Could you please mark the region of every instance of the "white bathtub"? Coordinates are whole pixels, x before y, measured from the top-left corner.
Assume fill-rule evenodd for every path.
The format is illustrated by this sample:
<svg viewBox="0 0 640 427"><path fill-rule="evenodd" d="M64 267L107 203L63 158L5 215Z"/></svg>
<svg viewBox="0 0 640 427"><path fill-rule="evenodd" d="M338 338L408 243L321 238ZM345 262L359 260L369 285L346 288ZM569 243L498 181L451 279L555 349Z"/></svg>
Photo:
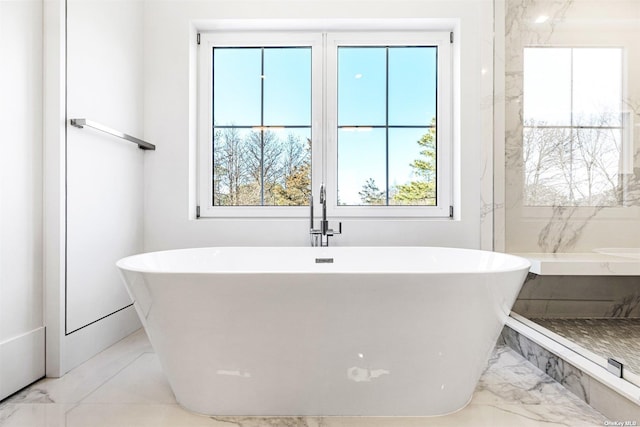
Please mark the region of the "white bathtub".
<svg viewBox="0 0 640 427"><path fill-rule="evenodd" d="M367 415L371 416L440 415L458 410L467 405L531 264L525 259L504 254L462 249L419 247L288 247L229 247L178 250L143 254L122 259L118 263L138 313L179 403L191 411L212 415Z"/></svg>

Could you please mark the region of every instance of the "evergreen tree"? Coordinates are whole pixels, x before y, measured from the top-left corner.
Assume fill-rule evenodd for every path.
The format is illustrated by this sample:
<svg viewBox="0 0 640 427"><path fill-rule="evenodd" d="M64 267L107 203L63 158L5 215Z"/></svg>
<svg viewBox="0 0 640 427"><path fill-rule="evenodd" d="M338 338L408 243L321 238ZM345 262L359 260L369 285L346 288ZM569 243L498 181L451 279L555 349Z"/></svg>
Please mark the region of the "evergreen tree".
<svg viewBox="0 0 640 427"><path fill-rule="evenodd" d="M289 135L288 140L288 146L284 169L283 183L275 186L273 191L276 198L276 205L283 206L303 206L309 203L311 192L311 140L307 139L304 147L293 135Z"/></svg>
<svg viewBox="0 0 640 427"><path fill-rule="evenodd" d="M374 178L369 178L365 183L362 188L362 190L358 193L363 204L368 205L384 205L386 201L385 192L379 189L375 182Z"/></svg>
<svg viewBox="0 0 640 427"><path fill-rule="evenodd" d="M416 142L421 146L420 157L411 163L412 173L415 179L408 183L396 186L396 191L393 197L393 201L397 204L412 205L435 205L435 198L436 194L435 189L436 154L435 137L435 117L432 121L432 127Z"/></svg>

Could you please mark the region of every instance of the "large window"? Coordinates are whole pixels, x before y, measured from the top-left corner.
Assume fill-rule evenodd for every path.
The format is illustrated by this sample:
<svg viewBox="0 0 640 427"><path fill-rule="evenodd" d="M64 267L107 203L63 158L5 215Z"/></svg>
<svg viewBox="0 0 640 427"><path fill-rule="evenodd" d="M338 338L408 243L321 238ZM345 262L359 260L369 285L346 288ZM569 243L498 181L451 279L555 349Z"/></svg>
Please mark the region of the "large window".
<svg viewBox="0 0 640 427"><path fill-rule="evenodd" d="M633 143L627 140L628 118L623 111L623 75L622 71L623 51L619 48L534 47L524 49L524 102L523 155L525 179L524 206L616 206L623 202L620 178L631 158L625 154L625 147Z"/></svg>
<svg viewBox="0 0 640 427"><path fill-rule="evenodd" d="M451 67L449 33L354 33L314 34L293 32L289 34L210 33L203 35L200 48L200 211L202 216L304 216L311 197L326 182L331 213L336 215L449 217L451 191Z"/></svg>

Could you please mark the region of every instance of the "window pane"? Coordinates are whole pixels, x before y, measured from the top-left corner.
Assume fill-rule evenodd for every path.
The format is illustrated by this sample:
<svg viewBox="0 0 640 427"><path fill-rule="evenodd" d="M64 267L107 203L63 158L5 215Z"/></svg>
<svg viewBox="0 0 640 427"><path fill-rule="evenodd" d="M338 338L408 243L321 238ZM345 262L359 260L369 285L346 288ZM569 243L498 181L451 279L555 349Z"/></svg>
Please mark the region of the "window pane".
<svg viewBox="0 0 640 427"><path fill-rule="evenodd" d="M339 126L374 125L384 125L386 121L386 47L338 47L338 122Z"/></svg>
<svg viewBox="0 0 640 427"><path fill-rule="evenodd" d="M524 48L524 103L523 107L525 124L529 126L550 125L562 125L567 126L571 125L571 48Z"/></svg>
<svg viewBox="0 0 640 427"><path fill-rule="evenodd" d="M213 204L219 206L308 205L311 185L311 49L307 47L297 48L239 48L214 48L214 115ZM286 126L301 126L292 129Z"/></svg>
<svg viewBox="0 0 640 427"><path fill-rule="evenodd" d="M435 128L404 129L389 129L389 168L390 204L397 205L436 205L436 147Z"/></svg>
<svg viewBox="0 0 640 427"><path fill-rule="evenodd" d="M574 133L574 146L572 184L573 205L582 206L614 206L618 204L618 185L620 154L621 129L576 129Z"/></svg>
<svg viewBox="0 0 640 427"><path fill-rule="evenodd" d="M436 114L436 97L437 47L389 47L389 125L429 125Z"/></svg>
<svg viewBox="0 0 640 427"><path fill-rule="evenodd" d="M573 96L574 124L584 126L621 126L622 81L622 50L615 48L574 48L573 53L573 83L574 89Z"/></svg>
<svg viewBox="0 0 640 427"><path fill-rule="evenodd" d="M621 129L578 129L540 128L526 128L524 134L525 194L525 205L532 206L616 206L621 196L618 192L618 174L621 140Z"/></svg>
<svg viewBox="0 0 640 427"><path fill-rule="evenodd" d="M264 125L283 126L310 125L311 121L311 48L264 48Z"/></svg>
<svg viewBox="0 0 640 427"><path fill-rule="evenodd" d="M261 53L259 48L213 48L213 123L217 126L254 126L260 124L261 78Z"/></svg>
<svg viewBox="0 0 640 427"><path fill-rule="evenodd" d="M213 48L213 122L215 126L250 126L261 125L261 48Z"/></svg>
<svg viewBox="0 0 640 427"><path fill-rule="evenodd" d="M311 141L310 129L294 129L260 130L228 128L214 130L214 151L213 204L219 206L258 206L262 205L281 206L289 206L308 205L309 197L311 193Z"/></svg>
<svg viewBox="0 0 640 427"><path fill-rule="evenodd" d="M227 128L214 130L213 171L213 205L220 206L239 206L260 204L260 165L255 165L255 159L251 159L251 153L256 148L249 146L256 141L252 136L252 131L247 129Z"/></svg>
<svg viewBox="0 0 640 427"><path fill-rule="evenodd" d="M523 157L525 172L524 205L529 206L543 206L566 205L569 195L567 181L570 174L571 154L571 130L564 128L525 128L523 132Z"/></svg>
<svg viewBox="0 0 640 427"><path fill-rule="evenodd" d="M338 205L386 205L386 156L385 129L339 129L338 134Z"/></svg>
<svg viewBox="0 0 640 427"><path fill-rule="evenodd" d="M308 206L311 193L311 129L281 129L265 132L265 138L272 138L275 142L273 151L265 150L265 179L264 184L265 188L264 205L277 206Z"/></svg>

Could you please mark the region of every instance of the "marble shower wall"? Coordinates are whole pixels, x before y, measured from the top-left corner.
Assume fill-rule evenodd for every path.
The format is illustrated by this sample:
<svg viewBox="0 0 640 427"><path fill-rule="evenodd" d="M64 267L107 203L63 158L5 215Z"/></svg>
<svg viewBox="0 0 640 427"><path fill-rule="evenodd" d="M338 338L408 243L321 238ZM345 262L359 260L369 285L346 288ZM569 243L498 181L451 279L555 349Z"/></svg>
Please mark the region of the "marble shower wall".
<svg viewBox="0 0 640 427"><path fill-rule="evenodd" d="M640 247L640 42L640 1L629 0L496 0L504 9L504 58L501 51L496 50L496 68L504 65L505 185L504 194L505 250L509 252L588 252L597 247ZM531 198L525 195L524 128L524 51L526 47L609 47L622 48L623 62L622 111L626 121L623 132L627 132L629 144L618 147L623 154L618 170L608 171L617 187L609 193L620 202L613 207L566 206L566 202L547 201L545 206L531 206ZM592 81L593 88L602 86L604 81ZM557 63L548 63L548 69L560 68ZM574 128L564 132L582 132ZM497 101L503 98L499 91Z"/></svg>
<svg viewBox="0 0 640 427"><path fill-rule="evenodd" d="M527 318L588 318L625 317L640 318L640 277L610 276L539 276L531 274L522 289L514 306L513 311Z"/></svg>
<svg viewBox="0 0 640 427"><path fill-rule="evenodd" d="M521 355L540 370L559 383L577 397L600 412L611 420L619 420L623 419L636 420L638 416L638 404L629 400L601 383L599 381L545 348L505 325L497 344L505 344ZM604 423L605 425L614 423Z"/></svg>

